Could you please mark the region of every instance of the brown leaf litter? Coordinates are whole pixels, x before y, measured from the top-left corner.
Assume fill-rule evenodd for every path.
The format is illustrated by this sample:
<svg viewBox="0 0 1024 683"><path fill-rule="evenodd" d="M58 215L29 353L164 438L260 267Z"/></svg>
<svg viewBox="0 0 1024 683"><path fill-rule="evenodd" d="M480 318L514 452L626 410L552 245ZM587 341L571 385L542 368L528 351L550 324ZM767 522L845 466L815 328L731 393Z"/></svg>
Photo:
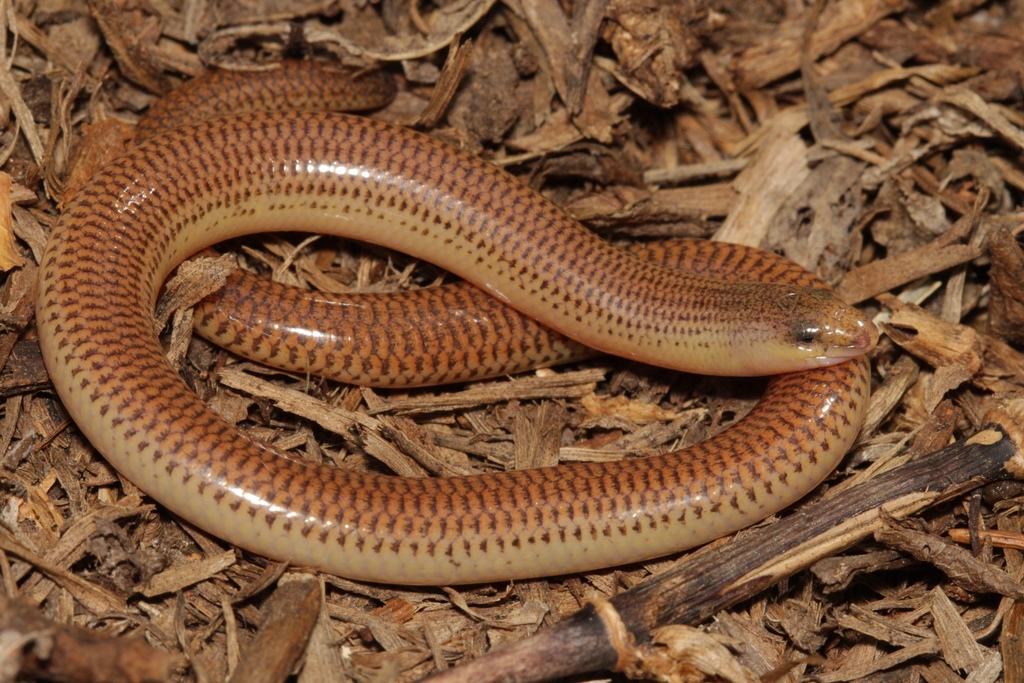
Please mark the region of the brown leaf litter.
<svg viewBox="0 0 1024 683"><path fill-rule="evenodd" d="M826 486L837 491L980 430L990 402L1024 390L1024 309L1021 195L1024 190L1024 7L1014 2L876 0L800 3L610 0L570 2L468 0L454 3L207 0L195 3L29 0L0 7L6 41L0 78L0 193L7 204L0 227L0 471L1 681L24 676L69 680L147 681L283 680L299 669L298 680L410 681L530 635L671 565L674 559L568 577L462 589L402 589L301 572L239 552L166 514L109 467L79 436L49 389L32 325L35 268L62 201L130 141L130 125L158 95L212 65L237 66L306 55L363 66L380 63L401 80L399 99L378 116L422 128L514 172L605 236L619 242L659 236L709 236L774 249L813 269L877 318L886 335L872 355L876 391L858 444ZM632 673L672 680L960 681L1024 681L1021 488L1008 481L900 522L694 629L675 627L660 633L668 659L646 662ZM744 414L762 385L674 376L613 359L449 389L386 392L342 386L254 367L191 337L188 315L171 316L170 354L187 382L226 419L296 455L417 476L638 456L701 440ZM287 283L331 292L392 290L435 283L445 275L401 255L287 234L262 236L237 244L238 261ZM205 264L180 297L193 301L222 267Z"/></svg>

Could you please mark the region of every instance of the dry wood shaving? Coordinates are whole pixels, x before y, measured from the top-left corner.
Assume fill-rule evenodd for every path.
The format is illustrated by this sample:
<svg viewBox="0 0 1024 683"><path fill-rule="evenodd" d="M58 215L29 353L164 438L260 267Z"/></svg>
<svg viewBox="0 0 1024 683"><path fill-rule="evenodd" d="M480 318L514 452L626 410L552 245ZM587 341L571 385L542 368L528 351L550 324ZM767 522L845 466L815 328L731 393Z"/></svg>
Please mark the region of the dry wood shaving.
<svg viewBox="0 0 1024 683"><path fill-rule="evenodd" d="M988 406L1024 391L1024 255L1020 242L1024 185L1024 6L1011 0L856 0L828 3L486 0L443 3L202 0L184 3L119 0L25 0L0 6L5 42L0 79L0 193L4 202L0 227L0 559L0 680L51 675L68 661L92 680L161 681L284 680L301 668L300 681L411 681L518 640L669 565L669 560L563 578L465 589L403 589L317 576L240 553L170 516L115 473L76 433L49 388L32 327L35 268L60 206L93 173L130 144L131 124L156 97L211 65L248 66L304 55L363 67L377 62L400 78L401 96L378 117L397 123L414 123L513 172L607 237L620 242L664 236L712 236L780 251L817 272L876 317L887 334L874 353L875 393L859 443L827 487L839 490L980 429ZM663 680L972 681L1024 681L1023 490L1009 482L884 531L695 629L666 629L631 673ZM191 337L187 314L178 312L168 338L174 362L190 385L226 419L302 458L418 476L639 456L698 441L744 414L762 385L681 377L611 359L452 389L379 393L256 368ZM240 264L284 282L330 292L394 290L440 282L448 276L399 254L291 234L256 238L236 246ZM216 282L202 271L186 280L201 291Z"/></svg>

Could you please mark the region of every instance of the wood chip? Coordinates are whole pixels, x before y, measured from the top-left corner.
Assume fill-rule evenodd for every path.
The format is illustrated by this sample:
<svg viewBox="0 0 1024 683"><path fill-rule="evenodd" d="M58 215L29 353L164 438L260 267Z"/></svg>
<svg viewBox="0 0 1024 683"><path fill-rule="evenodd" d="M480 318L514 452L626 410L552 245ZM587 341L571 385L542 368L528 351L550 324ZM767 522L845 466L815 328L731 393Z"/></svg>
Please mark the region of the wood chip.
<svg viewBox="0 0 1024 683"><path fill-rule="evenodd" d="M1007 0L687 3L626 0L562 3L524 0L415 3L203 0L183 3L92 0L87 3L22 3L0 16L10 38L3 47L0 193L8 203L0 239L0 569L12 601L0 614L45 614L33 631L12 629L8 678L47 675L25 666L26 656L58 643L57 634L87 623L106 676L125 652L139 653L133 680L191 677L198 681L287 677L298 667L297 680L414 680L439 671L453 676L471 661L562 623L591 599L608 600L683 563L734 547L759 528L692 554L574 576L452 590L398 588L302 574L231 548L164 512L93 452L64 412L46 375L33 326L35 272L60 211L87 179L131 145L132 124L162 91L215 65L258 70L288 55L389 70L400 82L397 102L373 116L409 124L468 149L532 185L601 235L616 242L710 235L780 251L816 271L884 326L886 334L872 354L874 394L857 445L808 504L825 504L956 439L978 448L1006 444L1002 430L1020 437L1024 375L1020 191L1024 190L1020 12ZM187 307L218 281L199 274L190 293L168 297L158 320L173 319L163 342L188 383L227 420L301 458L411 476L448 476L569 462L599 462L662 453L721 430L749 409L761 384L692 380L609 359L455 387L399 391L362 389L256 368L191 337ZM1024 571L1019 515L1024 489L1011 480L916 516L917 523L860 543L765 591L796 559L770 557L743 604L705 621L705 635L683 630L672 636L676 657L733 680L922 680L933 683L1024 679L1019 594ZM282 283L331 293L393 291L445 281L450 276L404 256L320 236L273 235L231 244L235 260ZM829 531L830 544L883 523L874 515L856 515ZM693 590L678 599L657 591L665 610L693 602ZM140 633L170 657L136 647ZM921 510L934 488L899 508ZM731 566L701 573L706 586Z"/></svg>

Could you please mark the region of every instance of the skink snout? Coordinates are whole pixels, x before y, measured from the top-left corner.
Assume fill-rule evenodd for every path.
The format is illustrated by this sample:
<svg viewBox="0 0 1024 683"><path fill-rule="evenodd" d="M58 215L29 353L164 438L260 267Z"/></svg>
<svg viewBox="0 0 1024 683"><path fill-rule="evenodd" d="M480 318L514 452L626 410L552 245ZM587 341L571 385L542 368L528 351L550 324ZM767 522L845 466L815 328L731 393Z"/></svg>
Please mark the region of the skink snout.
<svg viewBox="0 0 1024 683"><path fill-rule="evenodd" d="M862 355L870 350L877 344L879 337L878 329L873 322L865 317L854 321L852 326L845 329L842 336L848 336L850 340L848 344L838 344L830 349L826 355L844 360Z"/></svg>
<svg viewBox="0 0 1024 683"><path fill-rule="evenodd" d="M869 319L865 316L861 315L861 319L857 323L857 329L855 343L856 347L860 349L865 353L875 347L879 340L879 332L877 326Z"/></svg>
<svg viewBox="0 0 1024 683"><path fill-rule="evenodd" d="M821 339L826 341L821 354L809 360L809 366L814 367L828 366L860 356L868 352L877 344L879 337L878 328L865 314L853 307L844 306L836 310L833 320L822 331Z"/></svg>

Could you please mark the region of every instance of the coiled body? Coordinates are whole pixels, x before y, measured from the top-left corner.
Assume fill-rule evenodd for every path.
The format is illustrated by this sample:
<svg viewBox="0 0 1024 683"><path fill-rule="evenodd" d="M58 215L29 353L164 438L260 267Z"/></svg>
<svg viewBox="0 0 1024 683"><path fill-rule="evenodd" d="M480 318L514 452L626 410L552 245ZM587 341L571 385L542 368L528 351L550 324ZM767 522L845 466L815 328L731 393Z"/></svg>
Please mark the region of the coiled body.
<svg viewBox="0 0 1024 683"><path fill-rule="evenodd" d="M835 353L815 362L835 362L865 350L873 333L849 309L829 307L834 300L813 277L771 257L739 277L757 279L759 268L773 284L729 284L646 264L601 242L537 195L482 162L418 134L353 117L316 113L261 113L210 122L151 139L92 180L68 207L52 237L40 269L37 317L41 346L55 387L82 432L119 471L171 510L223 539L262 554L360 579L409 584L455 584L566 573L657 557L719 536L772 514L813 488L834 466L855 438L867 398L867 364L863 359L774 379L759 407L725 434L681 452L625 463L584 464L445 479L410 479L353 472L285 457L224 423L186 388L167 363L152 328L151 306L168 271L191 253L229 237L291 225L358 238L405 250L449 268L545 324L597 348L681 369L741 372L769 338L804 333L819 307L826 306L826 327L860 326ZM731 246L695 247L703 262L758 261L757 253ZM754 366L759 374L809 365L807 353ZM711 275L731 275L711 266Z"/></svg>

